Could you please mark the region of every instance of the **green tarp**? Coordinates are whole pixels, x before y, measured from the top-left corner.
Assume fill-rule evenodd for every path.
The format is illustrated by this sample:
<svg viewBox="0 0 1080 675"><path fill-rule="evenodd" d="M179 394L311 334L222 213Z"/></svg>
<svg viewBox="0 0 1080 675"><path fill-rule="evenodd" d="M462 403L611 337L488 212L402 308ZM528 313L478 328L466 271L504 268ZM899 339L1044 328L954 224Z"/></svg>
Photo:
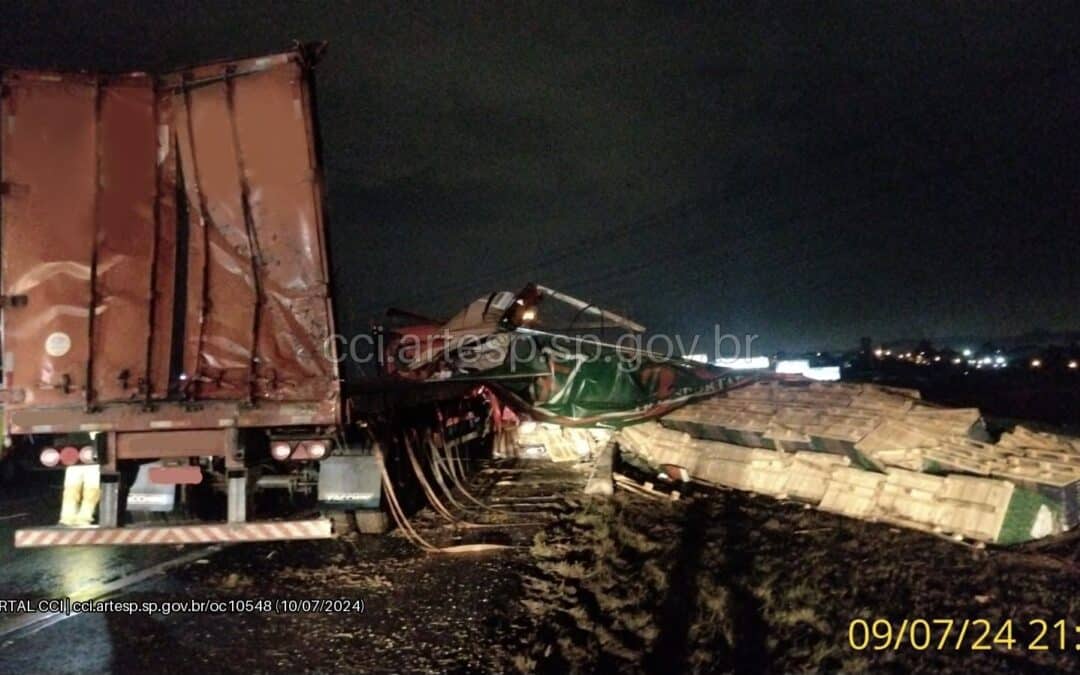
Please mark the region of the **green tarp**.
<svg viewBox="0 0 1080 675"><path fill-rule="evenodd" d="M676 358L667 358L617 346L533 331L515 332L506 358L500 366L485 371L477 377L537 418L574 426L621 426L660 416L690 400L717 392L733 380L725 369Z"/></svg>

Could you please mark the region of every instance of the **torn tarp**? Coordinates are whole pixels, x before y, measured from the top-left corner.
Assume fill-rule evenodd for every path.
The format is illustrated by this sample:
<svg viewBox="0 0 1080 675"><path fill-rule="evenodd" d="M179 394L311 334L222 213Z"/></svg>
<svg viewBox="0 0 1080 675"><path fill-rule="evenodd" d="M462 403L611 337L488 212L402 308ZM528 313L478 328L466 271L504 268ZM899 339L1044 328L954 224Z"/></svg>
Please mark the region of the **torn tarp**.
<svg viewBox="0 0 1080 675"><path fill-rule="evenodd" d="M645 329L627 318L546 287L530 284L518 293L499 292L473 302L449 321L412 326L396 333L387 350L388 370L399 376L419 380L471 380L484 383L515 408L538 420L570 426L599 426L616 427L662 415L691 400L718 392L734 380L728 370L684 359L679 355L657 354L638 347L639 341L620 339ZM623 331L617 339L611 336L612 331Z"/></svg>
<svg viewBox="0 0 1080 675"><path fill-rule="evenodd" d="M569 426L619 426L661 416L692 400L719 392L730 380L722 369L680 359L671 359L644 353L627 354L614 345L574 342L567 346L562 336L528 331L515 337L530 341L536 355L524 364L510 358L485 375L500 376L489 380L488 384L516 407L524 410L537 419ZM533 376L526 378L513 378L513 367L520 371L523 364Z"/></svg>

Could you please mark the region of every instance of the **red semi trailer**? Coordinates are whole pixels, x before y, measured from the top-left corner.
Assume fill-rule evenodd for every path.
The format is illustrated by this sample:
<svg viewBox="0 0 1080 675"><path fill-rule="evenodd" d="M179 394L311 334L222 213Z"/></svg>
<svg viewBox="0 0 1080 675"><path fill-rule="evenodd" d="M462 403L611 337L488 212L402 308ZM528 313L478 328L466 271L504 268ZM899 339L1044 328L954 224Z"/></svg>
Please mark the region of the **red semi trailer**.
<svg viewBox="0 0 1080 675"><path fill-rule="evenodd" d="M299 47L266 57L203 64L159 76L140 72L114 75L5 69L0 80L0 286L2 290L3 414L7 452L31 453L58 467L82 462L101 467L98 527L25 529L16 534L17 546L172 543L330 537L332 518L252 519L251 498L256 489L317 492L322 512L343 523L352 510L379 507L378 472L369 453L345 441L324 224L323 189L312 94L312 70L321 46ZM219 521L188 525L124 526L134 516L187 508L207 512L217 503Z"/></svg>

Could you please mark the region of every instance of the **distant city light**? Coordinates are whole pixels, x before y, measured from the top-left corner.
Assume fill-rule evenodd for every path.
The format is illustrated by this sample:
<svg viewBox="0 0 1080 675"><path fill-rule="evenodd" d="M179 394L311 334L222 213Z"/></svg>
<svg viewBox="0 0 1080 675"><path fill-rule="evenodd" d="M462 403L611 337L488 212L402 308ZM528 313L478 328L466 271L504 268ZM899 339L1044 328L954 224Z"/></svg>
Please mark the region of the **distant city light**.
<svg viewBox="0 0 1080 675"><path fill-rule="evenodd" d="M961 363L962 361L961 357L956 357L952 359L952 363L957 365Z"/></svg>
<svg viewBox="0 0 1080 675"><path fill-rule="evenodd" d="M779 374L792 374L801 375L811 368L808 360L802 360L788 360L778 361L776 365L775 372Z"/></svg>
<svg viewBox="0 0 1080 675"><path fill-rule="evenodd" d="M999 365L1005 365L1006 363L1006 358L1003 356L997 356L994 358L994 362Z"/></svg>
<svg viewBox="0 0 1080 675"><path fill-rule="evenodd" d="M972 349L966 348L962 350L962 353L964 357L969 357L973 355Z"/></svg>
<svg viewBox="0 0 1080 675"><path fill-rule="evenodd" d="M883 349L879 348L878 348L874 350L874 352L875 356L880 357L885 353Z"/></svg>
<svg viewBox="0 0 1080 675"><path fill-rule="evenodd" d="M770 366L769 358L765 356L758 356L756 357L730 358L726 359L722 358L715 361L715 365L736 370L768 369Z"/></svg>
<svg viewBox="0 0 1080 675"><path fill-rule="evenodd" d="M892 350L885 350L885 355L887 356L891 356L892 354Z"/></svg>
<svg viewBox="0 0 1080 675"><path fill-rule="evenodd" d="M792 360L778 361L776 365L775 372L779 374L800 375L809 379L824 381L836 381L840 380L841 375L839 366L831 366L811 367L809 361L804 359Z"/></svg>
<svg viewBox="0 0 1080 675"><path fill-rule="evenodd" d="M940 362L942 359L940 355L936 355L933 357L933 361L936 362Z"/></svg>
<svg viewBox="0 0 1080 675"><path fill-rule="evenodd" d="M836 381L840 380L840 370L839 366L824 366L822 367L812 367L807 369L802 373L804 377L815 380L824 381Z"/></svg>
<svg viewBox="0 0 1080 675"><path fill-rule="evenodd" d="M1080 363L1076 360L1070 360L1068 363L1068 368L1072 369L1076 369L1080 367Z"/></svg>
<svg viewBox="0 0 1080 675"><path fill-rule="evenodd" d="M1031 360L1030 364L1032 368L1039 368L1043 365L1041 359L1036 358Z"/></svg>

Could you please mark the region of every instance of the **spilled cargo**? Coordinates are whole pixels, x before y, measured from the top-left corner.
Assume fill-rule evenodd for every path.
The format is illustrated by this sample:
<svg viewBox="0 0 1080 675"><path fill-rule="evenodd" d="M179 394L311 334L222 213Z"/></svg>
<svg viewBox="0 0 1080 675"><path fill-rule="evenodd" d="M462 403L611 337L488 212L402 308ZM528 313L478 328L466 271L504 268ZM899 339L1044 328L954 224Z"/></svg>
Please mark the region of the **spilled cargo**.
<svg viewBox="0 0 1080 675"><path fill-rule="evenodd" d="M1080 452L1076 440L1019 427L991 443L976 409L946 409L920 401L917 392L865 385L773 381L755 383L681 408L656 422L625 428L616 437L625 458L656 472L669 465L683 468L697 481L797 501L846 516L888 523L986 543L1011 544L1059 534L1078 525L1077 495L1080 478Z"/></svg>

